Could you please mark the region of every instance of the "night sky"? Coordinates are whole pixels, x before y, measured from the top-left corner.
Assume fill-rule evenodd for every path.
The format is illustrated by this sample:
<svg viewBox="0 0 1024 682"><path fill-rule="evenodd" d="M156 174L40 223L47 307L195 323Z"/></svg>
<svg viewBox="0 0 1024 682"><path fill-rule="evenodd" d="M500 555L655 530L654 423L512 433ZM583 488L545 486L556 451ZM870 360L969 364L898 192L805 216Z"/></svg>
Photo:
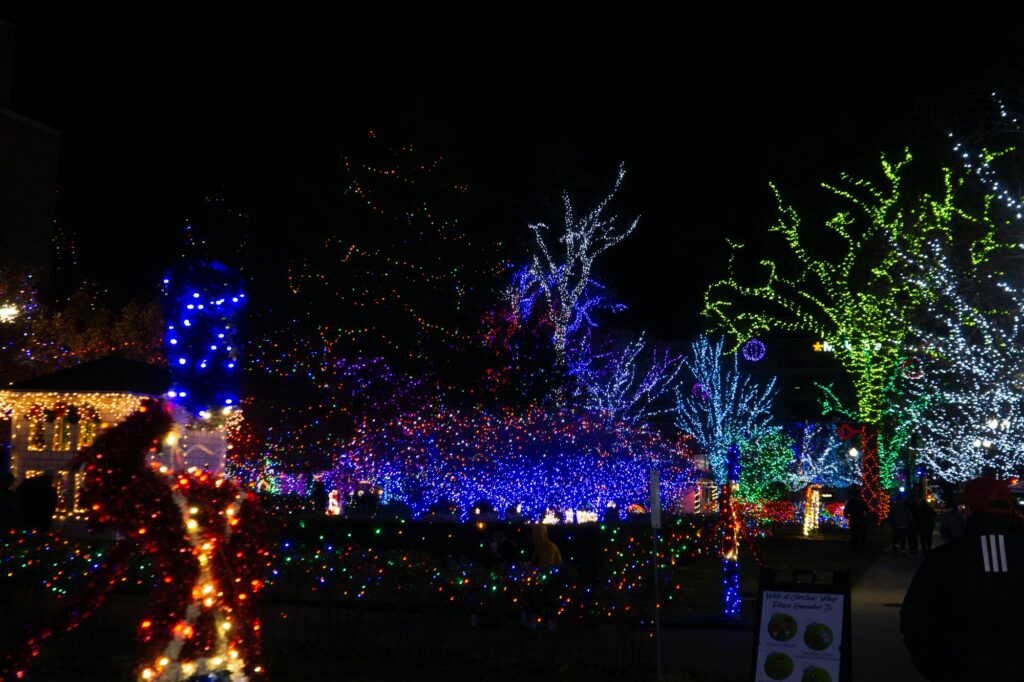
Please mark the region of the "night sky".
<svg viewBox="0 0 1024 682"><path fill-rule="evenodd" d="M84 274L108 287L115 298L154 296L159 275L178 256L183 219L201 196L216 191L250 215L266 253L256 268L276 269L291 240L332 230L329 198L344 182L340 157L372 128L393 142L444 154L451 169L471 187L472 213L465 228L505 240L513 260L524 254L527 220L557 220L557 193L568 186L584 201L601 196L621 159L630 169L619 212L643 215L638 231L604 260L598 275L632 306L624 322L666 338L685 339L697 330L702 291L725 270L725 236L756 240L774 215L768 181L773 179L796 204L815 201L817 184L844 170L873 173L880 151L897 152L905 145L942 157L946 129L975 126L988 90L1014 88L1023 53L1013 18L974 7L970 16L921 4L916 9L831 12L812 4L790 9L729 5L713 13L661 7L553 10L541 4L480 5L440 3L437 9L389 9L376 3L338 9L211 12L200 5L167 5L163 11L37 8L4 14L19 27L13 109L62 131L58 219L76 238Z"/></svg>

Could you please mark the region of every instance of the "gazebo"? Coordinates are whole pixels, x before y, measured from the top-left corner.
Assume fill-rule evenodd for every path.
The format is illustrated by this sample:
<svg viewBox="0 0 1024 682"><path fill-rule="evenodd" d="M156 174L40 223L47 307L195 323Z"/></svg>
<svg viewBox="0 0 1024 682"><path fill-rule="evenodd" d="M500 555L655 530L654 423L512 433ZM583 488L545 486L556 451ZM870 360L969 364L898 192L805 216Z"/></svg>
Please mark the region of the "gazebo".
<svg viewBox="0 0 1024 682"><path fill-rule="evenodd" d="M199 420L192 419L187 412L168 400L167 392L172 381L167 369L145 363L114 357L106 357L21 382L0 391L0 418L10 418L10 456L7 465L17 481L52 470L59 495L58 511L62 513L80 513L79 500L81 472L71 471L70 463L80 450L90 445L101 431L117 424L137 410L143 399L160 398L171 405L176 425L156 452L150 455L151 460L176 470L194 467L218 472L223 470L227 447L226 427L231 415L231 410Z"/></svg>

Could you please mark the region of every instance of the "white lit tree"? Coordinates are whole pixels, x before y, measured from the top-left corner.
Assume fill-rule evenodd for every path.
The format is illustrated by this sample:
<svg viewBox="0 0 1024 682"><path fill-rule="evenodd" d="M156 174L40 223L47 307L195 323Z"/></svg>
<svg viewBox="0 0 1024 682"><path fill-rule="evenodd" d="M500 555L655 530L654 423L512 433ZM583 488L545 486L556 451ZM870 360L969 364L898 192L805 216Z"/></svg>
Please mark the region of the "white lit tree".
<svg viewBox="0 0 1024 682"><path fill-rule="evenodd" d="M944 479L955 483L986 474L1004 476L1018 473L1024 464L1024 332L1020 317L1024 309L1024 293L992 276L972 277L954 266L945 247L933 241L916 262L920 271L928 272L934 294L928 312L914 330L919 357L907 368L920 378L910 383L912 392L929 403L920 418L918 460Z"/></svg>
<svg viewBox="0 0 1024 682"><path fill-rule="evenodd" d="M606 216L605 211L619 190L625 174L625 167L620 165L612 191L592 209L582 214L578 213L568 193L563 193L564 216L562 225L556 229L544 223L532 223L528 226L534 236L535 243L530 263L507 293L515 315L521 316L520 301L530 298L533 292L540 291L553 329L552 340L557 360L564 369L567 365L567 348L569 333L596 304L592 292L595 286L591 279L592 266L597 257L621 241L635 229L639 218L623 224L616 215Z"/></svg>
<svg viewBox="0 0 1024 682"><path fill-rule="evenodd" d="M794 447L796 458L795 471L790 475L789 486L792 491L800 490L811 484L818 484L833 487L845 487L859 483L861 479L859 452L850 457L849 449L836 434L835 424L806 422L794 424Z"/></svg>
<svg viewBox="0 0 1024 682"><path fill-rule="evenodd" d="M1002 97L995 91L989 94L993 105L998 111L998 118L983 121L981 135L967 136L958 136L950 132L949 137L953 144L952 150L960 160L965 171L977 179L994 202L1018 221L1024 220L1024 199L1019 178L1019 167L1013 168L1014 159L1019 163L1019 156L1014 154L1024 132L1024 126L1018 116L1012 113ZM988 148L994 145L998 152Z"/></svg>

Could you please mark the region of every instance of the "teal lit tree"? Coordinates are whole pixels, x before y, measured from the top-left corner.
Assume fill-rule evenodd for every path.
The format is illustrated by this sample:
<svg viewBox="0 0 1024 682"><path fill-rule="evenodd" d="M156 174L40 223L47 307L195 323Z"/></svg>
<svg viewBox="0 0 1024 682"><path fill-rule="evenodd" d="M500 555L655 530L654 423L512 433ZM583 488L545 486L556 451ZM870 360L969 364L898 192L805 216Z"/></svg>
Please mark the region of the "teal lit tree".
<svg viewBox="0 0 1024 682"><path fill-rule="evenodd" d="M732 354L731 363L723 353L724 338L712 344L707 337L703 336L692 344L692 354L685 359L686 367L693 382L689 389L676 391L676 426L693 437L707 457L710 471L718 484L725 484L729 479L730 450L739 447L740 443L758 435L771 421L770 410L776 394L774 378L764 386L756 384L750 376L740 371L738 355Z"/></svg>
<svg viewBox="0 0 1024 682"><path fill-rule="evenodd" d="M731 365L723 354L724 339L713 344L703 335L692 346L692 355L686 358L686 365L694 382L688 392L677 391L676 425L683 431L691 435L707 456L710 472L723 489L719 499L720 511L721 547L724 581L724 613L731 617L738 615L740 606L739 585L739 544L745 528L734 497L740 479L741 445L744 441L754 440L765 430L771 419L770 411L775 396L774 379L763 387L739 370L739 357L733 353Z"/></svg>

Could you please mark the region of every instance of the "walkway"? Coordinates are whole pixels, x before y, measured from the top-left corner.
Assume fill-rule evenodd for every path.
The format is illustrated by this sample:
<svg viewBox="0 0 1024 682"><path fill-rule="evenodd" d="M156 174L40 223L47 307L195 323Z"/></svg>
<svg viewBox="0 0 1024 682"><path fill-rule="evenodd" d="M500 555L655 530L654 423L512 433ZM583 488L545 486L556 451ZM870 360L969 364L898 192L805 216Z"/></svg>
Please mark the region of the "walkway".
<svg viewBox="0 0 1024 682"><path fill-rule="evenodd" d="M895 557L889 552L880 555L852 590L853 682L884 682L890 680L904 682L923 682L924 678L918 675L903 644L899 626L899 609L909 583L921 560L921 556Z"/></svg>
<svg viewBox="0 0 1024 682"><path fill-rule="evenodd" d="M920 556L895 557L889 552L880 553L852 590L853 682L924 682L924 678L918 675L903 644L899 626L899 610L907 588L921 560ZM663 629L665 671L688 671L695 673L692 678L683 673L681 677L666 676L671 680L679 679L715 682L746 682L750 677L753 636L752 630L728 630L673 628Z"/></svg>

